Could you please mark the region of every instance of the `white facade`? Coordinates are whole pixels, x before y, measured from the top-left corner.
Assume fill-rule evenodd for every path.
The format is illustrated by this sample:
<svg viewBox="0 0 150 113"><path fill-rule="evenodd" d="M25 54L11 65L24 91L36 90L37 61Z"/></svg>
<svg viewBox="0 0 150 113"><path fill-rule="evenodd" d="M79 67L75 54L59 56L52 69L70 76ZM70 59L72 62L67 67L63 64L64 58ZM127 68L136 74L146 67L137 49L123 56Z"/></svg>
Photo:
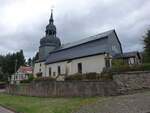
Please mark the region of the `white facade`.
<svg viewBox="0 0 150 113"><path fill-rule="evenodd" d="M20 81L25 80L27 80L30 74L31 76L33 73L33 69L30 67L25 67L21 66L18 70L17 72L12 75L11 76L10 80L11 84L18 83L20 83Z"/></svg>
<svg viewBox="0 0 150 113"><path fill-rule="evenodd" d="M76 73L80 73L78 72L81 71L81 73L91 73L89 72L101 73L104 67L105 69L106 65L105 62L106 54L102 54L100 55L90 56L76 59L67 61L59 62L51 64L45 65L45 63L44 62L36 63L34 69L34 75L36 78L36 73L42 72L42 76L44 77L44 76L48 77L49 76L55 77L59 75L71 75ZM79 67L79 64L81 66ZM109 63L111 64L110 61ZM78 69L80 68L81 68L82 69Z"/></svg>

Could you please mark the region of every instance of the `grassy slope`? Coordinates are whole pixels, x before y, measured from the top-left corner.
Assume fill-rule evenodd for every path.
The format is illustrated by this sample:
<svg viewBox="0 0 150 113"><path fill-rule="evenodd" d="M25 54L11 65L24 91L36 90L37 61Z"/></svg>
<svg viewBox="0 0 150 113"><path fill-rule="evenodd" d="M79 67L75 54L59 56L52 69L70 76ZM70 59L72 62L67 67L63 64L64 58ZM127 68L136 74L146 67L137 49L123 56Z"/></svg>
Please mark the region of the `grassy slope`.
<svg viewBox="0 0 150 113"><path fill-rule="evenodd" d="M70 113L70 112L80 108L80 107L85 106L94 102L107 99L102 97L88 98L71 98L67 99L63 98L40 98L28 97L16 96L12 96L4 94L0 94L0 104L2 104L8 106L8 107L13 108L21 112L28 113Z"/></svg>

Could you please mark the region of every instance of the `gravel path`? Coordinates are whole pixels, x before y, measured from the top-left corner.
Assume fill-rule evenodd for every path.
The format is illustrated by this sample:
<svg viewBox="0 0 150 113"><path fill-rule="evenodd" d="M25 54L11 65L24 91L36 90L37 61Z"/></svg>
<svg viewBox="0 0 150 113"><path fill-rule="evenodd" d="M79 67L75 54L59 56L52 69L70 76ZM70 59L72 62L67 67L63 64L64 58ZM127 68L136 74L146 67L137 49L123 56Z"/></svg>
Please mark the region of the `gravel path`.
<svg viewBox="0 0 150 113"><path fill-rule="evenodd" d="M5 91L5 89L0 89L0 93L4 93Z"/></svg>
<svg viewBox="0 0 150 113"><path fill-rule="evenodd" d="M100 101L90 106L82 108L78 111L74 113L150 113L150 91L147 92L139 93L137 93L137 94L121 96L117 97L113 97L112 99L108 99L107 101L101 102Z"/></svg>
<svg viewBox="0 0 150 113"><path fill-rule="evenodd" d="M11 111L4 108L0 106L0 113L15 113Z"/></svg>

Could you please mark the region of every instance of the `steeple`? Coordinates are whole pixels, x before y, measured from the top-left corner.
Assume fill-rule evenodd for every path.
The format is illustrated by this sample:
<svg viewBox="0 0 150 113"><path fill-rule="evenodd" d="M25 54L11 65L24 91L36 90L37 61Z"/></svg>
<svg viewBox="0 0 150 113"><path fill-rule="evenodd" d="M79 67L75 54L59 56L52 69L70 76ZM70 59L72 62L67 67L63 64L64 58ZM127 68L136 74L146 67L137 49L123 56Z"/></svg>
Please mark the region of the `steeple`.
<svg viewBox="0 0 150 113"><path fill-rule="evenodd" d="M51 9L51 15L49 21L49 23L46 27L46 36L51 35L52 37L52 34L55 38L56 36L56 28L54 24L53 13L53 9Z"/></svg>
<svg viewBox="0 0 150 113"><path fill-rule="evenodd" d="M51 14L49 22L51 24L53 24L54 20L53 19L53 9L51 9Z"/></svg>
<svg viewBox="0 0 150 113"><path fill-rule="evenodd" d="M56 35L57 32L56 27L54 24L53 14L53 10L52 8L51 13L48 25L46 27L46 35L40 40L39 55L39 59L46 59L50 52L54 51L55 50L60 48L61 46L61 42L60 40Z"/></svg>

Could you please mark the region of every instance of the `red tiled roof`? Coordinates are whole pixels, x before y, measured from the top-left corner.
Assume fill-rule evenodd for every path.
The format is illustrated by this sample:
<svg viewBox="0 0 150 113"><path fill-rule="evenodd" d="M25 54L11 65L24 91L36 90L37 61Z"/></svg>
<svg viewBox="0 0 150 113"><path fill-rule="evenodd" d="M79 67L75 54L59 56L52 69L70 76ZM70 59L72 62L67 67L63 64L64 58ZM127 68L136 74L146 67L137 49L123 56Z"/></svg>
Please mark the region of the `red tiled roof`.
<svg viewBox="0 0 150 113"><path fill-rule="evenodd" d="M33 71L33 68L32 67L20 66L20 70L21 69L25 71Z"/></svg>

